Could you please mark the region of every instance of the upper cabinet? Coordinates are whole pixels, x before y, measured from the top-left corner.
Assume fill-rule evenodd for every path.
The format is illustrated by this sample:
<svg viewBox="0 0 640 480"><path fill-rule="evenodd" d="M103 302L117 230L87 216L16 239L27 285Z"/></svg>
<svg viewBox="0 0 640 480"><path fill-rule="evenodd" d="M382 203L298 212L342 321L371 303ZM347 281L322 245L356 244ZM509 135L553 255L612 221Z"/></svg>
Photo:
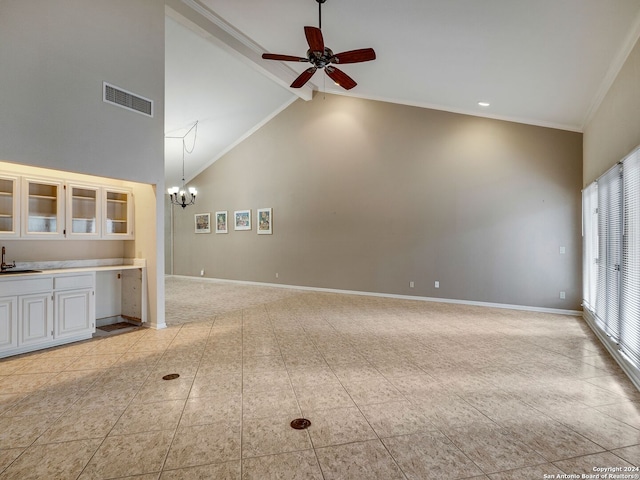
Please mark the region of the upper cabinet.
<svg viewBox="0 0 640 480"><path fill-rule="evenodd" d="M61 238L80 239L113 239L128 240L134 238L134 203L132 190L127 188L69 182L54 178L14 176L0 172L0 239L20 238L25 239Z"/></svg>
<svg viewBox="0 0 640 480"><path fill-rule="evenodd" d="M19 207L20 201L19 190L20 186L19 177L0 175L0 238L10 238L20 236L19 213Z"/></svg>
<svg viewBox="0 0 640 480"><path fill-rule="evenodd" d="M104 211L103 230L102 234L104 238L134 239L133 224L133 199L131 190L103 187Z"/></svg>
<svg viewBox="0 0 640 480"><path fill-rule="evenodd" d="M66 187L67 196L66 207L66 234L69 237L82 238L99 238L101 233L100 229L101 225L101 187L68 183Z"/></svg>
<svg viewBox="0 0 640 480"><path fill-rule="evenodd" d="M64 237L64 208L63 181L23 177L23 203L22 234L27 237L60 238Z"/></svg>

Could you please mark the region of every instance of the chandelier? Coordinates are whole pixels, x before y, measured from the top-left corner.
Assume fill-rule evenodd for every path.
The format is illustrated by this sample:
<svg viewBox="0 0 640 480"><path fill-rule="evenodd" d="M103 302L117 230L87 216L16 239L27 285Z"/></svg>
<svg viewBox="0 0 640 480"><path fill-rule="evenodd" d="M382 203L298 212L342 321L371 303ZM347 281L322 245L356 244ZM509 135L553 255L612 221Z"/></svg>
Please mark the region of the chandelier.
<svg viewBox="0 0 640 480"><path fill-rule="evenodd" d="M166 137L164 138L181 139L182 141L182 187L174 186L169 188L168 192L170 199L172 205L182 206L183 210L187 206L195 204L196 200L197 191L195 187L189 187L187 190L185 183L185 152L190 154L194 151L197 134L197 129L198 121L196 121L194 125L181 137ZM195 128L193 143L191 149L187 149L185 139L189 134Z"/></svg>

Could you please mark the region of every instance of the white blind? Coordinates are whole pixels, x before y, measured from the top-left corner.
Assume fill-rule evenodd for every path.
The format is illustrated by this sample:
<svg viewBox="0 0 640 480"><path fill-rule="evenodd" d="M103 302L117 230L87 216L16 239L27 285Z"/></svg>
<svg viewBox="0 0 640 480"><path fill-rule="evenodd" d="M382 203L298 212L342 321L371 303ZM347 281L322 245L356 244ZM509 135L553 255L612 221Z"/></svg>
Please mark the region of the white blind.
<svg viewBox="0 0 640 480"><path fill-rule="evenodd" d="M582 220L583 232L583 306L591 311L595 311L596 299L596 290L598 274L597 264L598 250L598 197L597 182L594 182L583 190L583 222Z"/></svg>
<svg viewBox="0 0 640 480"><path fill-rule="evenodd" d="M617 165L598 179L598 276L597 280L595 313L598 321L607 334L617 341L619 340L620 271L622 243L622 189L621 166Z"/></svg>
<svg viewBox="0 0 640 480"><path fill-rule="evenodd" d="M640 368L640 151L636 150L623 161L623 187L624 223L622 249L620 310L620 348L635 365Z"/></svg>

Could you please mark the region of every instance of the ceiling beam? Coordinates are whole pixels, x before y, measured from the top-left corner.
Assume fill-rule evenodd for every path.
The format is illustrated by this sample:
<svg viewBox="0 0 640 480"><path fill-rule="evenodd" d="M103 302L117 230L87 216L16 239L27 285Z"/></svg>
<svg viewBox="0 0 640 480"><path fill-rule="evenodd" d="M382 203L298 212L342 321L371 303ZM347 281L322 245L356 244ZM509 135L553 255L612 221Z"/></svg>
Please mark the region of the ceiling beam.
<svg viewBox="0 0 640 480"><path fill-rule="evenodd" d="M196 0L165 0L166 14L170 17L218 45L259 72L306 101L312 100L313 94L313 85L308 84L301 88L294 89L289 86L299 74L294 70L281 62L264 61L261 57L265 50L248 37L229 24L200 2Z"/></svg>

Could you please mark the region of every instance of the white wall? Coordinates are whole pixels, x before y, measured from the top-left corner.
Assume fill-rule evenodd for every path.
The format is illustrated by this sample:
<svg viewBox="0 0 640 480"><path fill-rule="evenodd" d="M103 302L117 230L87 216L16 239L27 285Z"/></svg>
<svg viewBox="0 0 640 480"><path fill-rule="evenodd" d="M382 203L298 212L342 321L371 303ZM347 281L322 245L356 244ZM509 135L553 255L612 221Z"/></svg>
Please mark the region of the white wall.
<svg viewBox="0 0 640 480"><path fill-rule="evenodd" d="M151 324L164 325L163 198L154 194L164 190L163 130L164 116L164 2L152 0L4 0L0 2L0 143L0 159L4 161L145 183L149 188L142 188L136 219L143 217L145 233L136 238L134 250L143 252L148 262ZM103 80L155 101L155 117L151 118L107 104L102 101Z"/></svg>

